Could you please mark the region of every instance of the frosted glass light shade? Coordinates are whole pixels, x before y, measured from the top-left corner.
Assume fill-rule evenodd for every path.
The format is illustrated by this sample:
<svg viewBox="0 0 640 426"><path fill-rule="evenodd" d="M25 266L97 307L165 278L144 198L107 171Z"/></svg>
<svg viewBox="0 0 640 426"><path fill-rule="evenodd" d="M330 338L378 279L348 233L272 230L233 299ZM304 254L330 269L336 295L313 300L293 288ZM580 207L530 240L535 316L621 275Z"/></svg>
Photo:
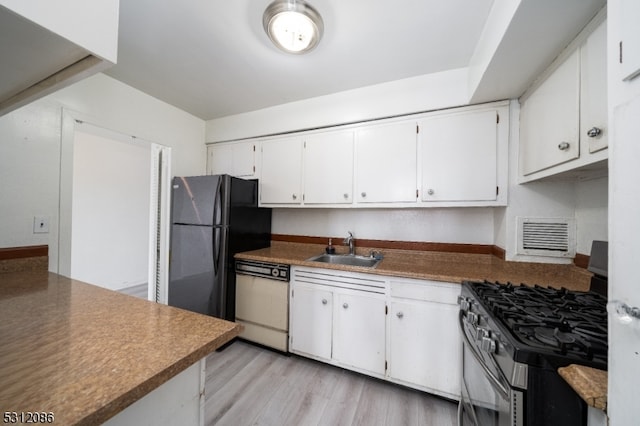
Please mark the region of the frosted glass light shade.
<svg viewBox="0 0 640 426"><path fill-rule="evenodd" d="M316 47L322 37L323 29L322 17L313 8L303 1L293 0L276 0L268 6L263 15L263 25L265 30L269 37L276 46L285 52L297 54L304 53L309 51Z"/></svg>

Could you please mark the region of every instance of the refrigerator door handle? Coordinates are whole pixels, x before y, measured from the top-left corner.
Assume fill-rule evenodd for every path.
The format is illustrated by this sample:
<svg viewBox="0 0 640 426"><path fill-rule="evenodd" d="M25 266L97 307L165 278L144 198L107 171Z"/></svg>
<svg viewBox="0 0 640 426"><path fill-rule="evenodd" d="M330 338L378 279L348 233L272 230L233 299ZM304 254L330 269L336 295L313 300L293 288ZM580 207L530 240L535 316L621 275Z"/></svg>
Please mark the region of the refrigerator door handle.
<svg viewBox="0 0 640 426"><path fill-rule="evenodd" d="M212 248L213 260L213 269L214 277L218 277L218 272L220 257L220 239L221 229L218 227L214 227L213 230Z"/></svg>
<svg viewBox="0 0 640 426"><path fill-rule="evenodd" d="M222 178L218 178L215 193L213 211L213 224L214 226L222 224L221 209L222 201Z"/></svg>

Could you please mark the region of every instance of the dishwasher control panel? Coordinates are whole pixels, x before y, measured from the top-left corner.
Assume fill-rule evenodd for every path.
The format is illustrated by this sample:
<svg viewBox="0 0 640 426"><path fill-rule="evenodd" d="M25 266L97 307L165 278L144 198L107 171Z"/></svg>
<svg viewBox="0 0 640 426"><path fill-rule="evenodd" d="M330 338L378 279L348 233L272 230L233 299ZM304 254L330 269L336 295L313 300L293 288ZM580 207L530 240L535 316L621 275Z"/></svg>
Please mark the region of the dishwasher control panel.
<svg viewBox="0 0 640 426"><path fill-rule="evenodd" d="M288 282L290 274L290 265L247 260L236 260L235 265L235 269L236 273L255 276Z"/></svg>

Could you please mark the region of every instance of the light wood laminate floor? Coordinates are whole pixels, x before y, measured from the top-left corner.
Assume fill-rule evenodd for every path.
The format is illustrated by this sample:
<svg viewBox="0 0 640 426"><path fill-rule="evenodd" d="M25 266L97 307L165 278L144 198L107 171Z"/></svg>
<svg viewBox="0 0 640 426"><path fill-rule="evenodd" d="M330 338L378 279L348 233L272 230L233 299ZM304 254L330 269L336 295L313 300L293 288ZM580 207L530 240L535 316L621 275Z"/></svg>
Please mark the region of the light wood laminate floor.
<svg viewBox="0 0 640 426"><path fill-rule="evenodd" d="M241 341L236 341L222 351L211 354L207 359L206 398L205 415L206 425L278 425L304 426L309 425L397 425L444 426L457 424L457 405L450 401L301 357L288 356Z"/></svg>

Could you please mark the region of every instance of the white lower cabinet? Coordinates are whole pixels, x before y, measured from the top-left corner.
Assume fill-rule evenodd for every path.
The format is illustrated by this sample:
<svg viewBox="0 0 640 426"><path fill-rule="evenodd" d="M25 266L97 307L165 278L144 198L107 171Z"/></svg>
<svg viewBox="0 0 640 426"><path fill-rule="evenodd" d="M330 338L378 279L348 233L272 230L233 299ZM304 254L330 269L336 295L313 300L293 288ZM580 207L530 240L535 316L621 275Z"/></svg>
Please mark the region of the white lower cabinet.
<svg viewBox="0 0 640 426"><path fill-rule="evenodd" d="M385 280L374 275L310 268L292 268L290 311L290 351L378 377L383 377L385 372Z"/></svg>
<svg viewBox="0 0 640 426"><path fill-rule="evenodd" d="M327 360L331 359L332 344L333 308L333 293L329 290L303 284L292 282L291 287L290 318L290 352L298 353Z"/></svg>
<svg viewBox="0 0 640 426"><path fill-rule="evenodd" d="M264 206L279 205L300 205L302 201L302 166L303 142L300 136L292 136L261 143L261 174L259 179L260 187L260 203Z"/></svg>
<svg viewBox="0 0 640 426"><path fill-rule="evenodd" d="M290 310L290 352L456 400L460 399L461 361L462 347L457 324L459 284L396 278L307 267L292 267Z"/></svg>
<svg viewBox="0 0 640 426"><path fill-rule="evenodd" d="M384 375L385 371L385 318L386 300L378 296L372 296L353 293L349 294L337 293L335 298L336 303L334 308L335 322L333 337L333 358L342 365L351 366Z"/></svg>
<svg viewBox="0 0 640 426"><path fill-rule="evenodd" d="M457 317L458 313L457 298L461 287L457 284L422 281L391 281L391 297L389 317L389 331L388 342L389 348L388 375L391 380L453 399L460 399L461 366L461 340L458 329Z"/></svg>

